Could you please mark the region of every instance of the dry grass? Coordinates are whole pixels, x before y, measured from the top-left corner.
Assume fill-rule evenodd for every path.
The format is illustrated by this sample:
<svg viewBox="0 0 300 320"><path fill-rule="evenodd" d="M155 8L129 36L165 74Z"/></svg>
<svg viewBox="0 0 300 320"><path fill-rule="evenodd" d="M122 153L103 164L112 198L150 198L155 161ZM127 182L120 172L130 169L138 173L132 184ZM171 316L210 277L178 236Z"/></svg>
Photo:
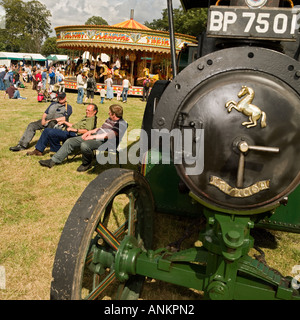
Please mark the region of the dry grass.
<svg viewBox="0 0 300 320"><path fill-rule="evenodd" d="M0 142L0 163L1 167L0 180L1 191L0 202L0 266L5 266L6 276L6 290L0 290L0 300L45 300L49 299L52 266L58 241L66 220L74 204L89 183L96 177L99 172L77 173L76 168L81 164L80 157L71 162L49 169L41 167L38 163L39 158L26 156L26 151L15 153L9 151L9 147L16 144L29 122L39 119L49 103L37 103L36 94L28 87L21 94L28 100L4 100L0 95L0 133L2 138ZM286 275L291 275L292 267L300 262L300 236L275 232L275 245L271 248L265 245L266 258L268 263ZM155 219L156 227L155 239L157 247L164 246L178 239L183 233L187 223L184 219L180 219L165 215L157 215ZM142 299L198 299L199 295L192 291L156 281L147 280ZM136 98L129 98L128 103L124 106L125 112L124 118L128 121L130 130L140 128L142 120L145 104ZM76 93L68 93L68 100L73 107L72 122L76 122L84 116L85 106L75 104L76 98ZM103 122L107 117L109 102L101 106L97 95L96 102L100 108L98 124ZM32 150L41 133L39 132L32 142ZM48 159L50 154L46 153L43 159Z"/></svg>
<svg viewBox="0 0 300 320"><path fill-rule="evenodd" d="M25 100L4 100L1 91L0 126L0 133L2 137L0 144L0 163L1 167L0 180L1 191L0 202L0 265L5 267L6 275L6 290L0 290L0 300L17 299L27 300L32 299L49 299L52 266L58 241L66 220L74 204L89 183L99 174L99 170L80 174L75 169L82 163L79 156L71 162L50 169L41 167L38 162L39 158L26 156L26 151L15 153L9 151L9 147L16 145L29 122L39 119L49 103L37 103L36 92L28 88L20 93L29 99ZM140 128L145 105L139 99L129 98L128 103L124 107L124 117L129 123L132 128ZM70 121L74 123L81 119L85 114L85 106L76 104L76 93L67 93L68 99L73 108L73 114ZM102 123L108 116L109 101L103 105L99 104L99 95L95 102L99 106L98 124ZM32 150L40 135L38 131L32 142L30 150ZM48 151L41 159L48 159L51 155ZM114 99L114 103L118 102Z"/></svg>

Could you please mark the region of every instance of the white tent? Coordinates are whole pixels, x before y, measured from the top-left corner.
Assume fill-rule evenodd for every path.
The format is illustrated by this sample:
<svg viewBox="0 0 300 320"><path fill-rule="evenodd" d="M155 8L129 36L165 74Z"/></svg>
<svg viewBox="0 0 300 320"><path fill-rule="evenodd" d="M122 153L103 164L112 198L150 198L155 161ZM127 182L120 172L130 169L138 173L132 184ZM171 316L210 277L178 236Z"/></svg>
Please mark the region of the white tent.
<svg viewBox="0 0 300 320"><path fill-rule="evenodd" d="M56 54L52 54L48 56L47 59L49 60L53 60L51 61L57 62L59 61L64 62L68 61L69 57L68 55L60 55Z"/></svg>
<svg viewBox="0 0 300 320"><path fill-rule="evenodd" d="M35 62L44 62L47 60L44 56L40 54L29 53L25 53L5 52L0 52L0 65L5 65L9 67L11 65L12 61L24 61L28 63Z"/></svg>

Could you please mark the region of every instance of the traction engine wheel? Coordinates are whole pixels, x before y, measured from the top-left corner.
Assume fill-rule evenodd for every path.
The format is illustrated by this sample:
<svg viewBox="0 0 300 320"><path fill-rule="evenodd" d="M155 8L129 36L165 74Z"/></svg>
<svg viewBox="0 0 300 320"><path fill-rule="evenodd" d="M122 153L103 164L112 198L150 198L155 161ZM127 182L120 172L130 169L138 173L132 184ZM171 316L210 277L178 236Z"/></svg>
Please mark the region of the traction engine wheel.
<svg viewBox="0 0 300 320"><path fill-rule="evenodd" d="M151 190L147 182L142 175L134 171L115 168L101 173L96 179L89 184L76 203L71 212L64 228L57 250L52 273L53 279L51 286L51 299L59 300L100 299L137 299L144 280L142 276L132 276L128 279L119 274L115 267L116 256L121 242L125 236L132 236L140 249L149 249L152 243L153 225L153 202Z"/></svg>

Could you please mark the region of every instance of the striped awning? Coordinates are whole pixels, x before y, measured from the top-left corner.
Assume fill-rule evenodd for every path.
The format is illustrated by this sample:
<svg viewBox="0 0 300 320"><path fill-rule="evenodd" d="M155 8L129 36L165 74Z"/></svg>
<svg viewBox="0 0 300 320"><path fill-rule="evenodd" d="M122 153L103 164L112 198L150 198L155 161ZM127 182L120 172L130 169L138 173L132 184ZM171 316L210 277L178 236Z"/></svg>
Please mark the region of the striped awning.
<svg viewBox="0 0 300 320"><path fill-rule="evenodd" d="M151 30L151 29L134 20L135 19L131 19L126 21L113 25L113 27L124 28L134 29L147 30Z"/></svg>

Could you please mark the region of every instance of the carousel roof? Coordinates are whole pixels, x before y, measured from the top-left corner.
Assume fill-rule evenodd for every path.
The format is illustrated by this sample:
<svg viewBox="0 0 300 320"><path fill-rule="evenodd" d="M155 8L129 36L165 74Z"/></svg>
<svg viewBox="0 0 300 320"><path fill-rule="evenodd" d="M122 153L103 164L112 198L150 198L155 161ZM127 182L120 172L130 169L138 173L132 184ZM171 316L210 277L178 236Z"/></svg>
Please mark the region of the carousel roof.
<svg viewBox="0 0 300 320"><path fill-rule="evenodd" d="M111 49L120 49L144 51L162 53L170 53L170 41L168 32L153 30L134 20L132 15L131 19L111 26L89 25L66 26L56 27L55 29L57 37L57 46L61 48L90 51L96 53L100 51L104 53ZM176 50L179 52L185 43L197 43L196 38L188 35L176 34Z"/></svg>
<svg viewBox="0 0 300 320"><path fill-rule="evenodd" d="M131 18L132 19L113 25L112 25L113 27L124 28L134 29L143 30L153 30L145 26Z"/></svg>

